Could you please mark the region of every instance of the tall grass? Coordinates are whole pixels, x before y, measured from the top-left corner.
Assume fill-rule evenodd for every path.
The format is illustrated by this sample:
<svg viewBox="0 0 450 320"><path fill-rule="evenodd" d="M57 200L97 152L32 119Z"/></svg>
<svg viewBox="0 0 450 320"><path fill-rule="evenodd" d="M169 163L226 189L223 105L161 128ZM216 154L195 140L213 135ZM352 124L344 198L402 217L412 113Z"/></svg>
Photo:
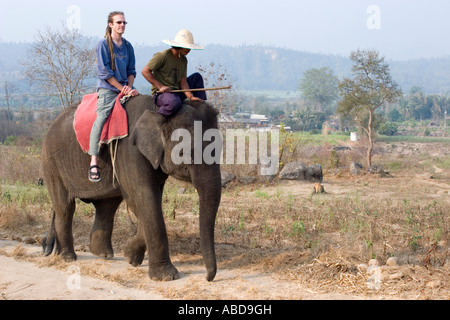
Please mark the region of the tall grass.
<svg viewBox="0 0 450 320"><path fill-rule="evenodd" d="M42 177L41 168L40 150L33 147L26 147L4 146L0 145L0 183L6 183L13 184L18 181L24 183L37 183L38 179Z"/></svg>
<svg viewBox="0 0 450 320"><path fill-rule="evenodd" d="M49 222L51 208L51 204L47 190L45 187L18 182L14 185L4 185L0 186L0 230L7 230L13 234L17 233L28 236L36 236L36 230L41 228Z"/></svg>

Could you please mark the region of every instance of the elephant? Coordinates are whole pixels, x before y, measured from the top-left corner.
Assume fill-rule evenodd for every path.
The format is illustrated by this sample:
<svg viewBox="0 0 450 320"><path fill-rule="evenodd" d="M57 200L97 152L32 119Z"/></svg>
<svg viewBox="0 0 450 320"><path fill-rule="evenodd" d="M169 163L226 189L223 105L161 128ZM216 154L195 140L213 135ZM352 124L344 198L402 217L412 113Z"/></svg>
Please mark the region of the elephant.
<svg viewBox="0 0 450 320"><path fill-rule="evenodd" d="M198 192L199 202L200 248L207 273L206 279L211 282L216 275L217 269L214 241L214 229L217 212L221 201L221 184L220 163L204 161L173 163L171 152L177 144L171 137L175 130L182 128L193 134L195 123L201 123L203 132L218 128L218 113L213 106L204 101L185 101L181 109L174 115L167 118L158 113L152 96L141 95L131 98L124 107L128 118L128 136L118 141L114 159L114 169L111 158L115 154L103 146L98 160L102 179L99 183L90 182L87 176L90 160L90 156L82 151L77 141L73 126L74 115L76 106L61 113L49 128L42 145L42 169L53 207L50 231L45 235L42 243L45 257L52 253L56 244L55 252L68 262L77 259L74 249L72 227L76 199L93 204L95 208L95 217L90 236L90 251L97 256L110 258L114 255L111 240L115 212L124 199L137 218L138 225L136 234L123 248L125 259L134 266L142 264L146 251L148 252L149 276L152 280L165 281L179 279L179 273L170 260L168 238L162 208L163 187L169 175L177 179L191 182ZM187 152L183 156L193 156L194 152ZM205 147L206 143L202 141L201 148ZM116 177L113 182L113 171Z"/></svg>

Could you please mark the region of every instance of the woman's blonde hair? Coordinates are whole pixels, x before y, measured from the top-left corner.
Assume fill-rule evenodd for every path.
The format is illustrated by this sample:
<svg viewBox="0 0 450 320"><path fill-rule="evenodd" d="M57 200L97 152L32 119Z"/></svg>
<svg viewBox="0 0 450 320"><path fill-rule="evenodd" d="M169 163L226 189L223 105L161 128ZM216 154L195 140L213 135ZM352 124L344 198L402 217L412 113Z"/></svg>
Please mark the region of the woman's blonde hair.
<svg viewBox="0 0 450 320"><path fill-rule="evenodd" d="M108 48L110 52L111 62L111 68L114 72L116 68L115 61L115 56L113 46L113 42L111 36L112 31L110 27L109 28L109 23L113 23L114 22L113 18L117 15L124 15L124 13L120 11L114 11L110 13L109 12L106 30L105 36L106 40L107 38Z"/></svg>

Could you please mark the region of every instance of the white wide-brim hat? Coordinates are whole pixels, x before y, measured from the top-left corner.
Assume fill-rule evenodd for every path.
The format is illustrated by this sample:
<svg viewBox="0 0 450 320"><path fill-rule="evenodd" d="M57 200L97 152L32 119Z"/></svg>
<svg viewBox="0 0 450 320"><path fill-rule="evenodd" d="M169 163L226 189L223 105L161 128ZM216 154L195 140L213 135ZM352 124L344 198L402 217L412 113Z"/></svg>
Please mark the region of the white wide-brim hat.
<svg viewBox="0 0 450 320"><path fill-rule="evenodd" d="M163 40L162 42L173 47L177 47L195 50L201 50L205 48L199 44L195 44L193 36L191 32L187 30L183 29L183 30L179 31L176 36L174 40Z"/></svg>

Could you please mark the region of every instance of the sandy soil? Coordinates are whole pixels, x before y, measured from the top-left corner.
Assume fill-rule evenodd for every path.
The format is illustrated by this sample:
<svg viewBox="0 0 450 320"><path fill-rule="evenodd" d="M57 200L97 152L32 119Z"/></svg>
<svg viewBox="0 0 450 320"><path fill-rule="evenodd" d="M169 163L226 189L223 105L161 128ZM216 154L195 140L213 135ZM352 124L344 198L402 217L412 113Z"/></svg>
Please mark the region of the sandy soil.
<svg viewBox="0 0 450 320"><path fill-rule="evenodd" d="M161 295L154 293L126 287L118 285L112 282L81 275L80 269L75 265L71 266L65 271L49 267L40 267L32 262L18 260L8 257L0 256L0 264L2 267L2 271L0 275L0 299L7 300L44 300L53 299L76 300L90 300L131 299L135 300L150 299L164 299ZM7 241L1 241L1 248L18 245ZM36 248L26 246L27 252L31 252L36 250Z"/></svg>
<svg viewBox="0 0 450 320"><path fill-rule="evenodd" d="M196 291L197 298L202 291L205 299L216 297L223 299L301 299L305 300L342 299L351 300L364 298L356 296L340 294L323 294L303 287L288 280L277 279L270 274L248 271L224 269L219 270L215 280L210 283L205 280L205 272L203 266L182 265L175 263L180 272L181 279L170 282L156 282L149 280L146 274L148 265L144 261L143 265L137 268L133 268L120 256L107 260L102 259L85 252L77 252L78 260L72 264L65 263L54 257L57 261L58 267L45 266L50 258L42 257L40 248L33 245L25 245L11 240L0 240L0 248L4 254L0 256L0 264L2 268L0 275L0 299L9 300L45 300L49 299L78 300L158 300L174 298L178 299L180 292ZM126 281L122 284L112 280L119 277L121 273L128 274ZM99 271L95 276L90 276L92 269L87 270L86 265L91 265ZM22 252L19 257L13 258L5 255L13 255L18 247ZM141 279L130 279L129 273L137 274Z"/></svg>

